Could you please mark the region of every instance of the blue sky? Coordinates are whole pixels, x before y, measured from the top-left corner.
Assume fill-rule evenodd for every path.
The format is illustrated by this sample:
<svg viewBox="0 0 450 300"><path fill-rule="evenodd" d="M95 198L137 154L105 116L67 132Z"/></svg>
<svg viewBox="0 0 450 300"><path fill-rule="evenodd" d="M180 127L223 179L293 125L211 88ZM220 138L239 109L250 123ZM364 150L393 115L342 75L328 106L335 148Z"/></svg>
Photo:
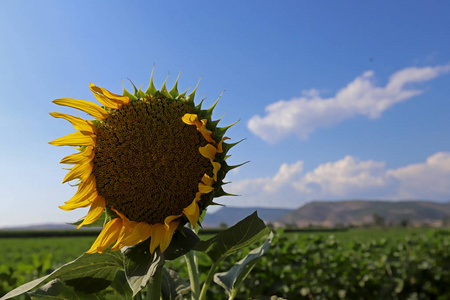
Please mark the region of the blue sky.
<svg viewBox="0 0 450 300"><path fill-rule="evenodd" d="M0 227L28 224L68 222L82 217L87 211L64 212L57 207L76 193L74 188L60 182L66 173L58 163L62 157L74 151L68 147L53 147L47 143L74 130L62 120L51 118L47 113L57 111L74 113L50 103L54 99L63 97L94 100L88 86L90 82L118 93L122 90L122 79L147 86L153 64L155 84L160 87L170 72L168 83L172 85L181 70L179 89L193 87L202 76L196 100L205 95L207 104L211 104L225 90L215 114L216 119L225 114L222 124L241 121L228 132L232 142L247 138L232 151L231 163L251 162L228 176L228 191L242 196L221 198L217 201L230 206L259 206L296 208L311 200L366 199L427 199L439 201L450 201L450 76L449 3L444 1L329 1L325 2L299 1L212 1L207 2L169 1L164 3L145 1L2 1L0 12L0 135Z"/></svg>

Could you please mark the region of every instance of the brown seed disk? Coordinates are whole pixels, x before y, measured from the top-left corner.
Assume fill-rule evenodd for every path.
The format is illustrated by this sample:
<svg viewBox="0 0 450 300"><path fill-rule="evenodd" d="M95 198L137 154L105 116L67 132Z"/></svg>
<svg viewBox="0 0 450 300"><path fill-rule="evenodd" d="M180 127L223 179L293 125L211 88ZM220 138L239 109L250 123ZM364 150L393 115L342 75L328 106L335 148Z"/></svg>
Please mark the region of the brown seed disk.
<svg viewBox="0 0 450 300"><path fill-rule="evenodd" d="M192 203L198 190L198 184L205 173L212 176L212 166L209 160L200 154L199 147L205 146L207 142L195 126L185 124L181 118L185 113L196 113L194 108L184 103L178 101L168 100L162 97L150 97L146 99L141 99L112 112L110 117L101 122L97 128L93 173L96 179L98 193L105 198L106 204L122 213L132 221L145 222L150 224L163 223L167 216L181 214L183 209Z"/></svg>

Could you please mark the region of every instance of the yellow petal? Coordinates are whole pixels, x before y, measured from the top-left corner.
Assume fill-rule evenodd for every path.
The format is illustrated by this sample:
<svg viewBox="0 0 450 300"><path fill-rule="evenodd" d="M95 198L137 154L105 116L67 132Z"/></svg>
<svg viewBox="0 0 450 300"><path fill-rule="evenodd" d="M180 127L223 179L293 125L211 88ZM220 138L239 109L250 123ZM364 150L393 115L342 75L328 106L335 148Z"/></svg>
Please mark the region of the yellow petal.
<svg viewBox="0 0 450 300"><path fill-rule="evenodd" d="M105 208L105 201L103 197L101 196L97 196L95 200L93 202L88 213L82 223L76 227L77 229L84 225L91 224L97 220L102 214Z"/></svg>
<svg viewBox="0 0 450 300"><path fill-rule="evenodd" d="M73 201L70 202L70 200L66 202L67 203L59 207L62 209L67 211L72 210L78 208L90 206L97 197L99 195L95 192L96 193L91 193L88 197L77 202Z"/></svg>
<svg viewBox="0 0 450 300"><path fill-rule="evenodd" d="M63 181L63 183L79 178L83 181L84 181L91 175L93 168L93 161L91 160L92 161L87 161L81 164L78 164L73 167L66 175Z"/></svg>
<svg viewBox="0 0 450 300"><path fill-rule="evenodd" d="M217 149L217 153L223 153L222 145L224 140L231 139L227 137L223 137L219 143L218 142Z"/></svg>
<svg viewBox="0 0 450 300"><path fill-rule="evenodd" d="M174 220L181 217L183 215L181 214L177 215L172 215L165 218L164 223L167 229L168 228L169 228L170 223Z"/></svg>
<svg viewBox="0 0 450 300"><path fill-rule="evenodd" d="M91 134L86 134L77 131L77 132L72 133L63 137L57 139L51 142L48 143L55 146L91 146L95 145L95 135Z"/></svg>
<svg viewBox="0 0 450 300"><path fill-rule="evenodd" d="M199 147L199 151L203 157L210 159L212 162L215 158L215 154L216 156L217 151L216 147L211 144L207 144L207 145L203 147Z"/></svg>
<svg viewBox="0 0 450 300"><path fill-rule="evenodd" d="M214 182L213 178L212 178L206 174L204 174L201 180L202 182L203 183L208 186L212 186L214 183Z"/></svg>
<svg viewBox="0 0 450 300"><path fill-rule="evenodd" d="M198 188L199 186L199 192L203 194L207 194L213 191L214 189L214 187L206 185L202 184L204 183L199 183Z"/></svg>
<svg viewBox="0 0 450 300"><path fill-rule="evenodd" d="M206 124L207 120L206 119L202 119L201 122L201 124L196 124L197 126L197 130L202 133L203 137L209 142L211 143L215 143L215 142L211 137L211 135L212 131L211 131L206 128Z"/></svg>
<svg viewBox="0 0 450 300"><path fill-rule="evenodd" d="M99 120L101 120L105 119L109 117L109 115L103 108L96 104L88 101L76 99L68 98L60 98L62 99L57 99L53 100L53 103L58 104L56 105L66 106L74 108L79 109L87 113L93 117Z"/></svg>
<svg viewBox="0 0 450 300"><path fill-rule="evenodd" d="M150 249L150 253L153 254L155 250L160 244L162 240L164 233L165 229L166 231L166 226L163 224L159 223L153 225L153 231L151 236Z"/></svg>
<svg viewBox="0 0 450 300"><path fill-rule="evenodd" d="M123 222L123 226L130 232L131 232L133 228L132 227L133 225L129 219L122 213L113 208L112 209L121 219L122 217Z"/></svg>
<svg viewBox="0 0 450 300"><path fill-rule="evenodd" d="M96 132L95 131L95 126L91 121L85 120L81 118L72 116L67 114L55 112L50 113L51 116L57 118L61 118L65 119L71 123L77 131L84 131L92 133Z"/></svg>
<svg viewBox="0 0 450 300"><path fill-rule="evenodd" d="M195 227L199 217L199 207L196 200L194 198L194 201L187 207L183 210L183 214L187 217L193 228Z"/></svg>
<svg viewBox="0 0 450 300"><path fill-rule="evenodd" d="M181 221L174 220L176 221L172 221L169 225L169 228L165 228L164 230L162 239L160 245L160 250L162 254L165 250L166 250L170 243L172 239L174 232L178 226L180 222Z"/></svg>
<svg viewBox="0 0 450 300"><path fill-rule="evenodd" d="M67 164L78 164L82 163L86 161L90 161L93 159L94 155L93 147L92 146L88 146L83 150L78 153L72 154L67 156L60 161L60 163Z"/></svg>
<svg viewBox="0 0 450 300"><path fill-rule="evenodd" d="M113 243L118 237L122 227L122 218L114 218L106 224L101 232L87 253L91 254L96 252L101 253Z"/></svg>
<svg viewBox="0 0 450 300"><path fill-rule="evenodd" d="M86 181L81 182L76 193L75 194L71 199L65 202L66 203L74 203L82 201L90 197L95 194L96 197L97 195L95 176L93 174L86 179Z"/></svg>
<svg viewBox="0 0 450 300"><path fill-rule="evenodd" d="M139 222L134 228L132 232L121 239L119 238L119 239L112 249L112 251L114 251L120 249L125 246L130 246L135 245L141 242L146 240L151 236L153 229L153 225L143 222Z"/></svg>
<svg viewBox="0 0 450 300"><path fill-rule="evenodd" d="M108 90L101 87L95 86L95 85L91 83L89 84L91 91L95 92L93 93L98 93L103 95L108 98L117 102L117 103L124 104L129 104L130 100L128 96L125 96L112 93L108 91Z"/></svg>
<svg viewBox="0 0 450 300"><path fill-rule="evenodd" d="M130 99L126 96L122 96L114 94L110 92L103 88L95 86L94 84L90 83L89 85L90 89L93 93L97 100L105 106L114 109L118 109L124 104L128 104Z"/></svg>
<svg viewBox="0 0 450 300"><path fill-rule="evenodd" d="M217 174L221 167L221 164L217 162L212 162L213 168L213 176L214 174L213 179L216 183L217 181Z"/></svg>
<svg viewBox="0 0 450 300"><path fill-rule="evenodd" d="M182 118L182 120L185 124L190 125L195 125L198 120L198 116L195 114L190 114L186 113Z"/></svg>
<svg viewBox="0 0 450 300"><path fill-rule="evenodd" d="M201 199L201 197L203 194L199 192L197 192L194 200L197 202L199 202Z"/></svg>

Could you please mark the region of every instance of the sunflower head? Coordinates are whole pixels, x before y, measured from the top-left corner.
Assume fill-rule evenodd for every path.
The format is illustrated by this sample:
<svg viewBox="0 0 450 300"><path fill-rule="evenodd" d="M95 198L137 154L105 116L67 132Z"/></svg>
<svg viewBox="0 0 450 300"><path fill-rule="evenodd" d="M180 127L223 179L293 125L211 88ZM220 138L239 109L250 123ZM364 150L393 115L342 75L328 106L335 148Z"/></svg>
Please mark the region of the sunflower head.
<svg viewBox="0 0 450 300"><path fill-rule="evenodd" d="M222 187L226 172L238 166L229 166L225 161L229 149L236 144L226 143L225 131L234 124L224 127L218 127L219 120L211 120L214 107L220 98L208 109L202 109L202 101L196 106L193 100L198 86L188 95L177 91L178 78L170 92L166 87L166 81L159 91L153 85L153 71L150 84L145 92L134 87L133 95L123 87L123 95L114 94L103 88L89 84L91 90L101 106L88 101L69 98L57 99L52 102L56 104L82 110L95 119L89 120L61 113L50 113L53 117L67 119L77 131L52 141L52 146L77 146L78 152L62 159L61 163L73 165L62 182L78 180L76 194L60 208L70 210L82 207L90 207L89 212L77 228L95 222L103 213L107 214L107 222L88 253L102 252L114 243L113 250L137 244L150 238L150 253L158 247L162 253L168 246L176 229L180 229L188 222L195 227L203 210L214 203L212 198L230 194L223 191Z"/></svg>

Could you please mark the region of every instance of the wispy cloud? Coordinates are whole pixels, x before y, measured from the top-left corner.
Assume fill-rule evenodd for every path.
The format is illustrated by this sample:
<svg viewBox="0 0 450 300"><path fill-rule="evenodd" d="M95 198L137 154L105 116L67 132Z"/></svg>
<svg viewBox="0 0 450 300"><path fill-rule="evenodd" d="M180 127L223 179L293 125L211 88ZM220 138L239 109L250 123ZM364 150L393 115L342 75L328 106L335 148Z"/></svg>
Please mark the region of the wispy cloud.
<svg viewBox="0 0 450 300"><path fill-rule="evenodd" d="M249 130L267 142L275 143L289 136L294 135L301 139L307 139L310 133L319 128L330 127L347 119L360 115L366 116L371 119L379 118L384 111L395 104L409 99L422 93L422 90L411 88L410 84L428 81L450 71L450 65L430 67L412 67L401 70L391 75L387 84L383 87L376 87L374 81L374 71L367 71L356 78L332 97L328 98L322 98L317 90L303 91L302 96L287 101L281 100L271 104L265 108L267 114L262 117L258 115L252 117L248 123Z"/></svg>
<svg viewBox="0 0 450 300"><path fill-rule="evenodd" d="M243 194L242 198L236 200L232 199L229 205L241 205L249 206L253 205L279 207L298 207L304 202L316 199L332 200L343 199L381 199L392 200L411 199L450 200L450 152L439 152L429 157L423 162L409 165L395 169L386 169L384 162L370 160L362 161L352 156L347 156L339 160L322 164L311 171L303 174L303 161L298 161L292 164L283 164L273 177L249 179L231 184L229 188L232 193Z"/></svg>

